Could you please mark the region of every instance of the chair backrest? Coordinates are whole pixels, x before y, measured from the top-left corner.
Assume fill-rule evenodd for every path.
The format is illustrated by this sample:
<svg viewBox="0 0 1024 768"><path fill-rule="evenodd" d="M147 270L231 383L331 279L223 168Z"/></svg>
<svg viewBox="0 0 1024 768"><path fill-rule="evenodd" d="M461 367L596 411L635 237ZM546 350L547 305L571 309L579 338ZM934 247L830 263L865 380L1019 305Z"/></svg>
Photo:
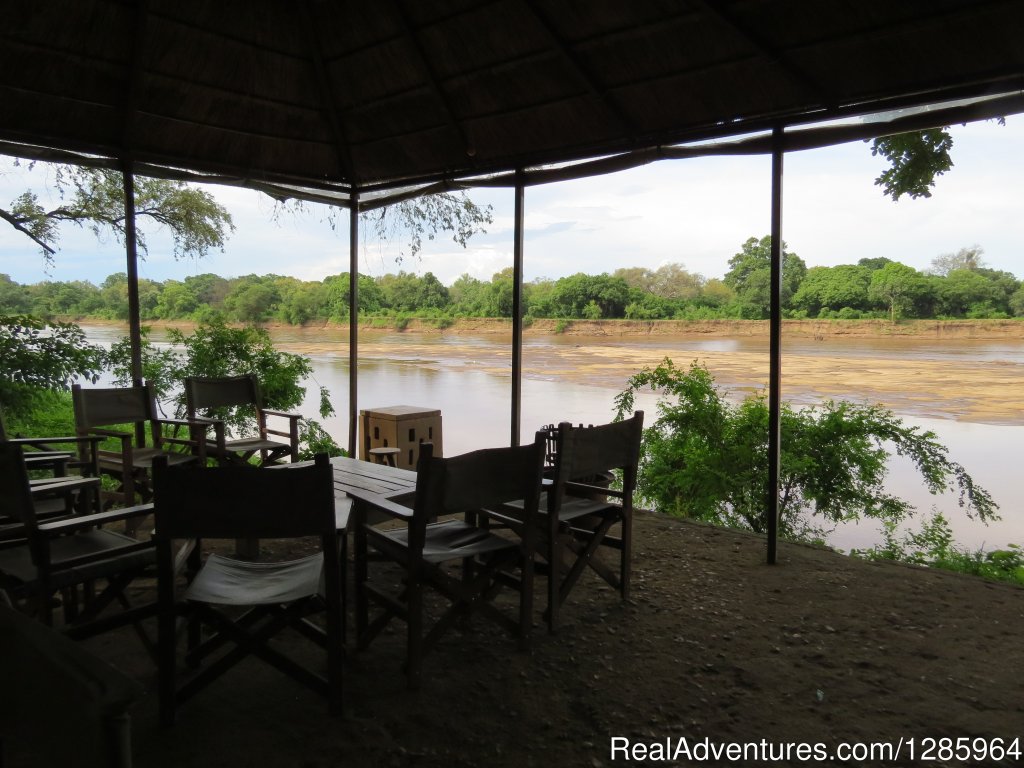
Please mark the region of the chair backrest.
<svg viewBox="0 0 1024 768"><path fill-rule="evenodd" d="M610 470L623 470L623 491L630 493L635 487L643 427L643 411L637 411L632 418L597 426L574 427L568 422L559 425L555 484L560 485L568 481L591 477Z"/></svg>
<svg viewBox="0 0 1024 768"><path fill-rule="evenodd" d="M20 522L30 529L34 529L36 522L28 475L24 460L22 446L5 442L0 442L0 517L6 517Z"/></svg>
<svg viewBox="0 0 1024 768"><path fill-rule="evenodd" d="M458 514L478 509L494 507L510 501L525 500L528 513L536 511L543 481L544 439L539 432L533 444L516 447L484 449L449 458L437 458L432 455L433 446L429 443L422 444L417 470L417 486L414 510L414 528L422 531L429 520L448 514Z"/></svg>
<svg viewBox="0 0 1024 768"><path fill-rule="evenodd" d="M162 457L154 461L154 495L157 539L164 540L183 538L289 538L308 536L336 537L333 471L326 454L319 454L312 465L285 469L261 469L243 466L203 467L194 465L168 466Z"/></svg>
<svg viewBox="0 0 1024 768"><path fill-rule="evenodd" d="M155 403L155 394L151 383L139 386L116 388L84 388L79 385L73 385L72 390L76 427L80 433L96 427L152 421L156 418Z"/></svg>
<svg viewBox="0 0 1024 768"><path fill-rule="evenodd" d="M260 388L255 375L248 374L228 377L186 377L184 384L187 412L190 418L194 418L200 410L242 406L250 405L258 408L262 407Z"/></svg>

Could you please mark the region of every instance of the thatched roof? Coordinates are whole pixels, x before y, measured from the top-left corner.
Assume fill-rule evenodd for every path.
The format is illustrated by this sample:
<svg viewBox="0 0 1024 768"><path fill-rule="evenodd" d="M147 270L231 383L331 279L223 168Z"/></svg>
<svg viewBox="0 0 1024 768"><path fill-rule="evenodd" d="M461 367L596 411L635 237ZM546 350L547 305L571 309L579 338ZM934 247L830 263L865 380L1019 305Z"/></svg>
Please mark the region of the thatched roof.
<svg viewBox="0 0 1024 768"><path fill-rule="evenodd" d="M1024 1L996 0L370 0L0 0L0 141L72 150L260 182L284 182L322 188L429 182L564 162L948 99L1019 92L1024 81Z"/></svg>

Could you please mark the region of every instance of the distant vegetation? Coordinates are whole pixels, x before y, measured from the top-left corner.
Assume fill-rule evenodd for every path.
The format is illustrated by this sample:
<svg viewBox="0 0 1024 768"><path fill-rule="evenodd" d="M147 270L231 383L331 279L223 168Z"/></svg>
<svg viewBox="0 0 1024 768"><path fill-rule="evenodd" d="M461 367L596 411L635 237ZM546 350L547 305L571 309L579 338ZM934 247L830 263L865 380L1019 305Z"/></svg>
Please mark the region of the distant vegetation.
<svg viewBox="0 0 1024 768"><path fill-rule="evenodd" d="M809 268L798 255L786 252L783 277L783 309L788 318L875 319L942 318L998 319L1024 316L1024 286L1012 273L986 268L978 246L937 257L927 273L882 257L860 259L856 264ZM768 317L770 237L748 239L728 263L729 270L720 278L706 278L675 262L653 270L636 266L598 275L579 273L555 280L539 279L524 285L524 315L528 318L581 319L762 319ZM250 275L228 279L209 273L161 282L140 280L140 299L142 320L205 320L216 317L239 323L277 322L296 325L348 320L348 273L340 273L315 282L275 275ZM359 275L359 309L362 316L403 319L411 317L435 318L441 323L457 317L512 317L513 271L508 268L484 282L465 274L446 287L430 271L420 276L403 271L378 277ZM46 281L23 286L0 274L0 314L29 314L51 318L99 318L123 321L128 316L127 277L121 273L110 276L98 286L86 281Z"/></svg>

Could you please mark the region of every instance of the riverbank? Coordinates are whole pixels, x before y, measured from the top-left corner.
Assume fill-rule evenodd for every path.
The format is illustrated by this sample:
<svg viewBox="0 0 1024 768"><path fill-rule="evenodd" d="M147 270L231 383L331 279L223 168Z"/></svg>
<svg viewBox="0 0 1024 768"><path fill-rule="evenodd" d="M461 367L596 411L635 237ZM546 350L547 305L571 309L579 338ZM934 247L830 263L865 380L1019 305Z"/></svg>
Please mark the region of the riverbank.
<svg viewBox="0 0 1024 768"><path fill-rule="evenodd" d="M1006 339L1024 339L1024 319L1002 320L906 320L895 323L885 320L829 320L808 319L783 321L783 337L821 340L833 338ZM534 319L525 326L524 335L531 337L551 335L605 337L660 337L664 336L716 338L768 337L769 321L749 320L710 320L694 321L672 320L590 320ZM511 321L503 318L409 319L370 317L360 322L360 331L392 331L431 334L511 335ZM279 323L263 323L263 327L273 330L315 330L348 331L349 325L344 323L298 326ZM152 320L143 324L150 327L190 329L196 326L193 322ZM75 321L96 326L124 326L123 322L81 318Z"/></svg>

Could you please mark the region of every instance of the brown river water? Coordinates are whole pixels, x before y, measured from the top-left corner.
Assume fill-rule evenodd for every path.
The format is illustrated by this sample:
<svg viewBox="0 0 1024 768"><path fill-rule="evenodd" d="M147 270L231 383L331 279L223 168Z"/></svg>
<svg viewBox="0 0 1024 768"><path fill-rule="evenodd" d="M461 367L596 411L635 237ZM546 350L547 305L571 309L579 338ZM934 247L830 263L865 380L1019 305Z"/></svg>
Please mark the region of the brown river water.
<svg viewBox="0 0 1024 768"><path fill-rule="evenodd" d="M1021 503L1020 457L1024 452L1024 339L783 338L783 398L799 406L830 398L882 403L911 423L934 431L949 451L1000 504L1002 519L986 526L965 519L952 495L932 496L921 486L910 463L896 456L891 463L888 490L911 500L923 513L938 508L950 519L959 542L969 547L997 548L1011 542L1024 543L1024 507ZM511 337L491 334L360 331L359 409L406 405L442 410L444 454L449 455L510 442ZM527 335L524 341L524 363L522 436L525 441L540 425L561 421L595 423L611 420L614 396L634 372L670 357L679 367L700 359L722 387L738 396L766 388L768 375L767 338L656 337ZM347 443L348 333L341 329L284 328L271 330L278 347L311 358L315 383L329 388L338 413L324 424L340 444ZM877 526L870 523L844 526L830 536L830 543L843 548L868 546L879 540ZM116 327L87 326L87 333L96 343L109 343L124 332ZM656 399L650 394L637 401L652 420L656 411ZM316 415L316 386L310 386L303 413Z"/></svg>

